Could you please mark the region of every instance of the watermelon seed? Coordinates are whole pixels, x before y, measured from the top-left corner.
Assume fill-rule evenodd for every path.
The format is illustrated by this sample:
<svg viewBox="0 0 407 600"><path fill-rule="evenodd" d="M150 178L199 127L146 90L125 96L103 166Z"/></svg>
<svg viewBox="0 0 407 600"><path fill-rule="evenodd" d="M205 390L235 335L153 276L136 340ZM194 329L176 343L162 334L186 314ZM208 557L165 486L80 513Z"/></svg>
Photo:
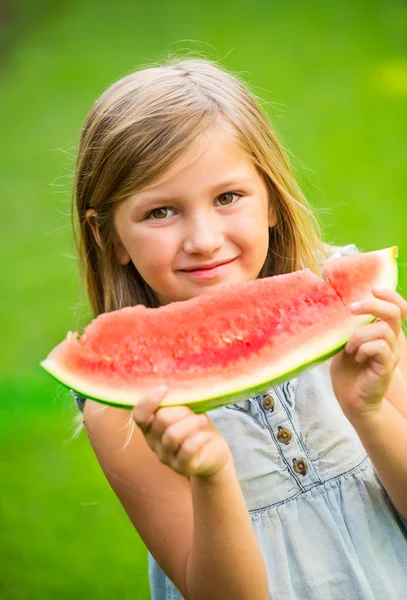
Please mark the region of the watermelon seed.
<svg viewBox="0 0 407 600"><path fill-rule="evenodd" d="M156 364L153 364L152 370L155 374L156 373L158 372L158 368Z"/></svg>
<svg viewBox="0 0 407 600"><path fill-rule="evenodd" d="M225 336L221 336L221 338L225 343L230 344L232 343L231 339Z"/></svg>
<svg viewBox="0 0 407 600"><path fill-rule="evenodd" d="M243 336L239 335L236 335L236 339L240 341L242 341L244 339Z"/></svg>

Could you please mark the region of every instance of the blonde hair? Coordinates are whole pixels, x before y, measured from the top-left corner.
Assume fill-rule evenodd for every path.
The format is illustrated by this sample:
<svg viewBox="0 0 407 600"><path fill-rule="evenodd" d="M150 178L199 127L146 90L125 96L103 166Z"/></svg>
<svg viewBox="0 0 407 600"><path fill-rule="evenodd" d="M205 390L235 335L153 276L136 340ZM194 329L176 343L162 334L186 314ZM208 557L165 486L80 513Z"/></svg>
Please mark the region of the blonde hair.
<svg viewBox="0 0 407 600"><path fill-rule="evenodd" d="M253 162L268 186L270 201L277 219L277 225L269 230L269 250L259 277L291 272L306 267L319 274L323 252L320 224L296 182L287 157L273 130L269 118L241 80L213 62L205 59L187 58L167 61L164 65L142 69L124 77L109 87L93 105L81 132L72 204L72 218L82 280L95 315L139 303L152 307L159 306L154 292L142 278L131 261L126 266L119 263L120 242L113 224L114 211L120 201L141 189L159 176L185 152L193 140L206 131L220 119L233 127L235 142ZM100 247L85 216L89 208L96 212L96 224L100 239ZM75 232L75 211L78 219L79 235Z"/></svg>

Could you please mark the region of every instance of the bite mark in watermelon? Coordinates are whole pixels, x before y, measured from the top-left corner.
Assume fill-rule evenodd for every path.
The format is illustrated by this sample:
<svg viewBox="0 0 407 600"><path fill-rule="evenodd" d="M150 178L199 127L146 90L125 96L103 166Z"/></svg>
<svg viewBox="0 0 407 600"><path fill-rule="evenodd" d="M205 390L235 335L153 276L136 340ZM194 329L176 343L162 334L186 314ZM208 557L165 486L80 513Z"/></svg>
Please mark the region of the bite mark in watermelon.
<svg viewBox="0 0 407 600"><path fill-rule="evenodd" d="M99 315L86 327L82 336L69 332L65 340L55 347L41 365L61 383L86 397L119 407L131 407L154 386L164 382L170 390L161 405L189 405L196 413L241 400L262 392L301 373L306 368L324 361L344 347L356 328L373 320L371 315L352 315L347 307L350 303L370 296L373 285L397 289L397 247L382 250L326 260L322 266L326 282L307 269L283 275L223 286L216 292L153 309L138 305Z"/></svg>

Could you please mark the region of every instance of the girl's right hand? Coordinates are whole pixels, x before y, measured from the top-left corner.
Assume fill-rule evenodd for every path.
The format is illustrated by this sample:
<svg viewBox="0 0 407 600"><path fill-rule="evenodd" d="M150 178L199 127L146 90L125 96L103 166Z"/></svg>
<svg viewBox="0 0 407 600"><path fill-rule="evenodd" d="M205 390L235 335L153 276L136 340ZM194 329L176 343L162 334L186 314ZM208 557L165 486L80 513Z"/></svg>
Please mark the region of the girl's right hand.
<svg viewBox="0 0 407 600"><path fill-rule="evenodd" d="M198 476L202 478L207 478L214 475L223 468L231 457L229 446L217 430L206 414L196 414L187 406L158 407L167 392L166 386L157 386L152 396L141 399L133 409L132 418L142 431L149 446L157 455L161 462L169 466L176 472L185 476Z"/></svg>

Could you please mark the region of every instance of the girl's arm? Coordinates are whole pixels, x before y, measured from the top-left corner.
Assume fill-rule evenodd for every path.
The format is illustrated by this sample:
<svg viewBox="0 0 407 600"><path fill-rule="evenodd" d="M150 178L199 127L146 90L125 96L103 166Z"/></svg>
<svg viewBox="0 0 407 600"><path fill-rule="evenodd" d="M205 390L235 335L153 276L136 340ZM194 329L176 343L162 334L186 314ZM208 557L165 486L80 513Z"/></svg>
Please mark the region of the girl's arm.
<svg viewBox="0 0 407 600"><path fill-rule="evenodd" d="M373 463L383 485L395 506L402 516L407 519L407 421L390 402L384 399L379 410L367 414L360 418L354 417L349 419L359 436Z"/></svg>
<svg viewBox="0 0 407 600"><path fill-rule="evenodd" d="M229 598L246 600L269 599L267 575L263 559L237 478L232 459L224 470L209 478L191 477L191 487L194 518L194 538L190 550L186 567L186 598L200 600Z"/></svg>
<svg viewBox="0 0 407 600"><path fill-rule="evenodd" d="M370 314L377 317L377 321L359 328L352 336L344 350L333 358L331 364L331 373L334 392L345 414L357 432L377 471L384 487L401 515L407 518L407 376L407 344L402 331L402 321L407 315L407 302L395 291L383 289L373 289L374 296L349 307L356 314Z"/></svg>
<svg viewBox="0 0 407 600"><path fill-rule="evenodd" d="M163 570L187 600L212 600L230 598L237 600L268 600L268 582L264 562L235 472L229 449L209 419L193 414L185 407L166 408L153 412L161 399L158 394L155 400L151 400L148 411L138 417L142 428L136 427L128 410L102 406L87 399L84 414L86 431L97 458L111 486L144 542ZM191 460L186 459L186 452L176 452L177 440L183 427L184 447L188 448L187 430L195 432L195 439L213 436L205 445L206 450L195 456L194 460L204 457L206 473L187 476L173 470L191 469ZM189 448L194 447L192 433L189 437ZM163 464L162 460L172 461L173 468ZM169 447L175 448L170 460ZM134 430L129 437L129 430L133 425ZM136 588L136 581L128 584ZM166 431L165 444L161 442Z"/></svg>
<svg viewBox="0 0 407 600"><path fill-rule="evenodd" d="M401 355L400 360L395 369L388 389L385 397L398 411L407 421L407 341L402 331L400 331L399 338Z"/></svg>
<svg viewBox="0 0 407 600"><path fill-rule="evenodd" d="M402 331L399 336L401 352L400 360L394 371L390 385L379 411L371 413L370 418L360 420L356 419L350 419L373 463L377 471L382 483L397 509L407 520L407 378L407 342Z"/></svg>

